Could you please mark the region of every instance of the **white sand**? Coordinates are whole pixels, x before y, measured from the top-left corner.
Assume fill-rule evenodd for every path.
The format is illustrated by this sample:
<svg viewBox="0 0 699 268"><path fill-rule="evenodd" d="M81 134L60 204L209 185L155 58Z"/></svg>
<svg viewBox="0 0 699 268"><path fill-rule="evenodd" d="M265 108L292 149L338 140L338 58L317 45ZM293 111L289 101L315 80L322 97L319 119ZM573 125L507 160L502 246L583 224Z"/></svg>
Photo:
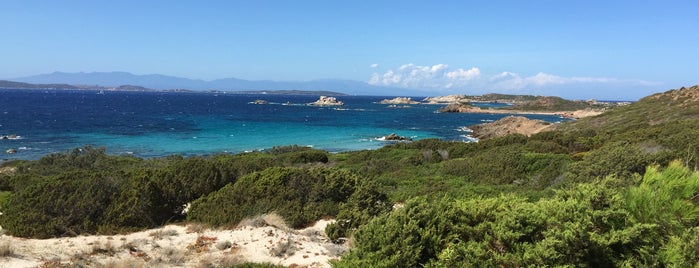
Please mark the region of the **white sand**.
<svg viewBox="0 0 699 268"><path fill-rule="evenodd" d="M321 220L311 227L300 230L292 230L270 226L258 227L244 226L231 230L214 230L208 229L192 232L194 225L187 226L169 225L164 227L125 235L101 236L83 236L67 238L40 239L26 239L3 235L0 239L0 247L8 245L12 252L9 256L0 257L0 267L36 267L48 262L60 262L64 264L77 264L90 267L207 267L225 266L245 262L264 262L295 267L330 267L328 260L336 259L347 250L345 246L331 243L324 233L324 228L331 221ZM195 243L199 237L202 244Z"/></svg>

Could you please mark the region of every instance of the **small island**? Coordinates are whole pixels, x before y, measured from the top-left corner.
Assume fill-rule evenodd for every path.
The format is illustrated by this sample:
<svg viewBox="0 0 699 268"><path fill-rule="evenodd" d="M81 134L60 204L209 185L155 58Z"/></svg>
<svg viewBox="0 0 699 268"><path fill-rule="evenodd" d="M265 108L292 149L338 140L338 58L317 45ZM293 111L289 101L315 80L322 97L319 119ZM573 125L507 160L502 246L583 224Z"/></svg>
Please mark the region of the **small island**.
<svg viewBox="0 0 699 268"><path fill-rule="evenodd" d="M397 97L393 99L385 99L379 102L381 104L389 104L393 105L404 104L420 104L420 102L418 101L416 101L409 97Z"/></svg>
<svg viewBox="0 0 699 268"><path fill-rule="evenodd" d="M343 106L344 104L343 102L338 100L334 97L324 96L320 96L318 100L314 102L310 103L308 103L308 105L315 106Z"/></svg>
<svg viewBox="0 0 699 268"><path fill-rule="evenodd" d="M428 104L448 104L437 111L440 113L476 113L499 114L531 114L554 115L560 116L564 118L577 119L603 114L607 109L630 104L626 102L599 102L592 100L585 101L579 100L567 100L559 97L545 96L517 95L489 94L480 96L475 96L453 95L437 97L431 97L424 100ZM503 107L480 107L472 104L475 103L504 103L510 105Z"/></svg>

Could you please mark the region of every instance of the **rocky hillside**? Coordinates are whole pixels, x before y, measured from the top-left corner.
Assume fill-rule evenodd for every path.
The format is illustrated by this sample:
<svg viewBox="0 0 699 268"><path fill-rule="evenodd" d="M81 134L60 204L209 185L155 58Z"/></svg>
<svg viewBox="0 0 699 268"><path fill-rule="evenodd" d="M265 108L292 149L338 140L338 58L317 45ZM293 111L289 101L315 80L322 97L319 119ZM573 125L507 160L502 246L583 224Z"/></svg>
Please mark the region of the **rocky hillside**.
<svg viewBox="0 0 699 268"><path fill-rule="evenodd" d="M559 127L560 130L591 129L597 131L602 131L618 133L664 124L671 122L694 120L699 120L699 84L691 87L683 87L679 89L675 89L645 97L635 103L613 109L597 117L585 118L569 124L564 124Z"/></svg>
<svg viewBox="0 0 699 268"><path fill-rule="evenodd" d="M504 136L510 134L520 134L528 136L551 128L551 123L540 120L535 120L520 116L508 116L494 122L470 126L469 128L473 131L472 136L479 139L486 139Z"/></svg>

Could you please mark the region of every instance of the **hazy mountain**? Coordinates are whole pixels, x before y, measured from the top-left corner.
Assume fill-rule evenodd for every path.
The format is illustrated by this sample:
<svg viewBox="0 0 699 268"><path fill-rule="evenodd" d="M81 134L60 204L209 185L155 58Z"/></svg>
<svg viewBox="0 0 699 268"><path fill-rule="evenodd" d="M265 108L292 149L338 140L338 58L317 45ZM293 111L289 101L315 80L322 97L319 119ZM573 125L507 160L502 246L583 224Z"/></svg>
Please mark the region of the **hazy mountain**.
<svg viewBox="0 0 699 268"><path fill-rule="evenodd" d="M208 81L155 74L145 75L136 75L126 72L109 72L73 73L55 72L53 73L10 79L14 81L30 83L47 84L53 84L92 85L97 86L116 87L122 85L135 85L155 89L221 90L228 91L282 90L327 91L333 91L353 95L376 95L399 96L423 96L428 94L416 90L388 87L374 86L364 82L351 80L329 79L306 81L273 81L269 80L253 81L234 78L227 78Z"/></svg>

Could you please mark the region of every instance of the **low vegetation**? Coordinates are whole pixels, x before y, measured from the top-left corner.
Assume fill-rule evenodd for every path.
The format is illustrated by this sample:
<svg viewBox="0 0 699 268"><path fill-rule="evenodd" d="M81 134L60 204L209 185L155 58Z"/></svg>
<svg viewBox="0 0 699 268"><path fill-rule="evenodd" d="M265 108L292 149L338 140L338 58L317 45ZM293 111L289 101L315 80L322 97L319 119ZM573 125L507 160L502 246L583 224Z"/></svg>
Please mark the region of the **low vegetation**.
<svg viewBox="0 0 699 268"><path fill-rule="evenodd" d="M14 172L0 174L0 223L9 235L39 238L101 233L110 234L160 226L166 223L186 221L192 226L217 226L228 227L265 221L261 215L279 215L290 228L305 227L322 218L337 219L326 228L327 236L339 243L351 239L353 247L333 266L341 267L598 266L623 266L684 267L699 264L699 198L699 97L699 86L646 97L637 103L616 108L602 115L560 125L556 129L530 136L511 135L470 144L432 139L386 146L380 149L333 154L299 146L277 147L267 151L231 155L226 154L186 158L179 156L152 159L107 155L102 148L84 147L69 152L49 155L39 160L5 162L2 167L12 167ZM276 252L283 255L292 248L280 244ZM209 247L220 247L215 241L205 241ZM154 240L167 234L153 233Z"/></svg>

